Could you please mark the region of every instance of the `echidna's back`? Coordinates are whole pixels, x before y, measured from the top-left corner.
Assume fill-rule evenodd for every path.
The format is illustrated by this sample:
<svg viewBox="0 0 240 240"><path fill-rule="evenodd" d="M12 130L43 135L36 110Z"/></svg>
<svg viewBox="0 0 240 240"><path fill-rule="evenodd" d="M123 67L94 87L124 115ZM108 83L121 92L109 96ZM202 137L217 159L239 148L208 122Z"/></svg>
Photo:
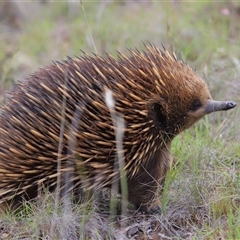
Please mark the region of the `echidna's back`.
<svg viewBox="0 0 240 240"><path fill-rule="evenodd" d="M84 131L90 133L94 128L94 121L89 122L85 119L93 120L95 114L99 117L99 112L97 106L91 111L92 117L88 116L84 117L90 106L95 106L88 101L93 101L101 102L101 96L97 97L97 91L95 92L93 87L87 85L78 77L74 68L78 69L80 73L85 71L81 69L81 61L75 61L70 60L62 64L57 64L41 70L22 83L16 88L8 102L3 108L0 118L0 177L1 181L0 186L0 201L9 199L13 197L15 193L20 194L30 188L31 192L27 191L27 195L31 195L32 189L36 190L35 186L39 187L45 182L48 184L56 184L58 151L59 145L62 142L60 153L62 168L66 168L66 154L71 154L68 150L70 131L75 131L75 140L80 139L82 134L77 134L76 126L73 125L73 116L76 116L76 108L82 113L81 117L84 125ZM93 156L95 154L86 150L89 156ZM61 129L63 129L63 135L61 138ZM85 143L85 148L91 148ZM101 80L97 84L102 85Z"/></svg>
<svg viewBox="0 0 240 240"><path fill-rule="evenodd" d="M98 178L102 186L111 184L112 172L116 149L115 135L112 121L109 110L105 102L105 90L110 88L113 92L116 103L116 110L124 115L126 121L133 118L133 123L140 123L144 128L146 114L144 110L144 105L135 105L133 104L143 96L148 96L150 82L145 82L147 86L141 85L135 89L137 82L141 78L135 74L137 70L135 65L130 65L129 59L123 57L119 62L109 55L104 59L97 56L93 57L86 56L75 60L69 59L62 63L56 63L39 71L17 86L3 108L0 118L0 180L0 202L13 198L15 194L20 195L25 192L30 198L37 193L36 189L46 185L55 186L57 179L57 159L61 159L61 166L62 172L67 172L72 167L70 171L74 172L74 181L78 185L82 179L79 173L79 168L82 175L92 180ZM126 148L125 153L128 151L135 155L131 150L132 144L137 139L129 134L129 130L125 129ZM74 164L69 167L68 159L74 159ZM145 94L139 90L147 89ZM86 180L93 188L93 183Z"/></svg>

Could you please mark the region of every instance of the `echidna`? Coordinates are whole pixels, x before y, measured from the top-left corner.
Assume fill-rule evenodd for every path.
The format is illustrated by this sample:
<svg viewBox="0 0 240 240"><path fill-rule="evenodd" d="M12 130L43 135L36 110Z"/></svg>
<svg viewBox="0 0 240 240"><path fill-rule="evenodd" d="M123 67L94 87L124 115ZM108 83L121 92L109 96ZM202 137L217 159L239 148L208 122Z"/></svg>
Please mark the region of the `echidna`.
<svg viewBox="0 0 240 240"><path fill-rule="evenodd" d="M125 164L124 168L127 180L129 201L137 207L153 207L157 206L156 195L159 187L163 184L165 175L171 165L170 149L173 138L181 132L189 127L205 115L212 112L234 108L237 105L233 102L213 101L205 82L189 67L182 61L177 59L175 54L148 44L144 52L130 50L130 56L127 57L120 53L117 59L107 54L103 57L85 55L76 59L68 59L62 62L57 62L40 70L18 85L3 108L0 117L0 203L15 201L23 197L32 198L37 195L39 187L55 188L58 176L68 173L67 182L61 177L62 189L71 190L68 182L72 180L74 189L79 188L89 189L95 186L101 188L111 186L113 176L117 174L114 168L114 164L117 152L113 120L105 101L105 89L111 90L115 101L115 112L123 116L125 124L123 140L122 144ZM59 157L61 164L56 163Z"/></svg>

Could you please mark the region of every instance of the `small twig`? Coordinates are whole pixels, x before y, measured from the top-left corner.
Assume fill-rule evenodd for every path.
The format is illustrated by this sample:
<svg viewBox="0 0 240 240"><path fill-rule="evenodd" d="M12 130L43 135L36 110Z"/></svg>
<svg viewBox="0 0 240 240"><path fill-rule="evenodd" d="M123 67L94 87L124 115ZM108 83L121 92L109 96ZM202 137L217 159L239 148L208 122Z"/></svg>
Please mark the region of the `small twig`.
<svg viewBox="0 0 240 240"><path fill-rule="evenodd" d="M122 216L126 215L127 212L128 196L127 181L124 166L125 168L125 164L123 150L123 135L125 126L124 125L124 119L122 115L118 114L116 114L115 106L115 102L113 98L112 93L108 88L105 92L105 101L110 111L111 117L113 122L116 140L117 153L117 157L115 158L114 169L114 173L119 173L117 174L116 174L115 178L120 177L120 182L122 197L122 210ZM113 178L112 191L112 192L116 192L118 189L118 181L114 181L114 179Z"/></svg>
<svg viewBox="0 0 240 240"><path fill-rule="evenodd" d="M95 53L97 54L97 50L93 37L91 29L88 21L84 7L82 0L79 0L83 11L85 20L87 24L88 29L90 33L91 40L94 48Z"/></svg>

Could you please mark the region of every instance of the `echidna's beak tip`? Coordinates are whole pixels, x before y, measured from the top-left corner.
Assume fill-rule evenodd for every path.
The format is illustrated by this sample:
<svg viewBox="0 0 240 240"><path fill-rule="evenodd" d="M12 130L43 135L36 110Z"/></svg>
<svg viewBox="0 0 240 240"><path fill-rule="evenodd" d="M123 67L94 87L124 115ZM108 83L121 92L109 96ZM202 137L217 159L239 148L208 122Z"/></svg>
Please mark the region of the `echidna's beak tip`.
<svg viewBox="0 0 240 240"><path fill-rule="evenodd" d="M234 108L237 104L235 102L231 101L229 101L228 103L227 101L226 107L227 109L226 110Z"/></svg>

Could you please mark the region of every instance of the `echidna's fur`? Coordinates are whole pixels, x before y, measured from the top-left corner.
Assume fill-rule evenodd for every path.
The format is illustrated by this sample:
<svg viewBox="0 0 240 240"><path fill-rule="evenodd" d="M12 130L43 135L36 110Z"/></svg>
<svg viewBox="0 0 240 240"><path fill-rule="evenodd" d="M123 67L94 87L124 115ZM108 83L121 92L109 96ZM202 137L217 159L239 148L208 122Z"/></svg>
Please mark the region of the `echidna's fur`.
<svg viewBox="0 0 240 240"><path fill-rule="evenodd" d="M116 155L116 144L113 124L108 107L105 102L105 89L111 90L116 102L116 112L124 115L125 127L123 145L125 166L128 182L129 200L137 207L141 205L146 206L154 204L158 188L163 183L164 177L171 164L170 145L173 138L209 112L219 110L224 110L234 107L234 103L229 102L218 104L218 108L211 110L213 100L204 81L196 75L194 71L181 61L177 60L175 54L149 45L144 52L130 51L130 56L126 57L119 53L118 60L108 55L103 58L99 56L90 57L86 55L77 59L69 59L63 62L57 62L53 65L42 69L32 75L15 89L7 103L2 109L0 120L0 202L6 202L24 196L32 197L36 195L38 187L45 186L55 187L57 180L57 159L61 158L61 173L74 171L71 178L74 182L74 188L84 184L85 188L110 186L113 175L113 167ZM64 131L61 139L61 127ZM63 178L62 185L67 186Z"/></svg>

